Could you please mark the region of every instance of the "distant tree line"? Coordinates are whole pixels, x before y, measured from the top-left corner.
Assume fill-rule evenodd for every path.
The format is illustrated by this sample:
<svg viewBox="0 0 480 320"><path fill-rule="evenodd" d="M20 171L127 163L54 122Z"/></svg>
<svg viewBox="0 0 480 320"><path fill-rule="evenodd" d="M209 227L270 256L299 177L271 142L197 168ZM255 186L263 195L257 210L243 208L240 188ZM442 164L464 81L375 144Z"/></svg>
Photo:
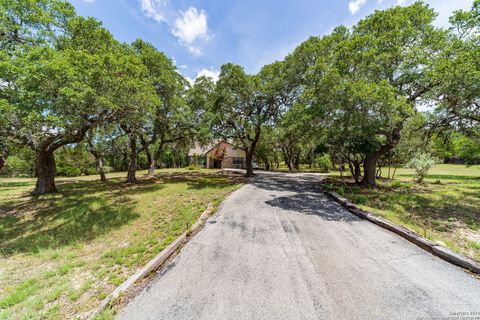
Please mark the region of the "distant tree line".
<svg viewBox="0 0 480 320"><path fill-rule="evenodd" d="M214 138L228 139L246 151L247 176L253 176L253 158L268 170L284 162L291 171L303 165L348 170L357 183L366 187L375 187L382 167L403 164L411 160L419 150L447 159L459 159L468 164L480 164L480 0L475 0L470 11L457 11L450 19L451 29L434 27L435 12L421 1L405 7L398 6L371 14L351 28L339 26L330 35L309 38L283 60L265 66L255 75L247 74L241 66L229 63L222 65L218 81L200 76L192 85L179 73L172 61L150 44L140 40L130 44L120 43L96 19L77 16L71 3L61 0L0 0L0 170L5 174L29 174L38 177L33 194L39 195L56 191L55 176L98 173L103 181L108 170L124 170L128 172L127 183L135 183L137 168L147 169L151 176L160 165L175 166L186 165L186 153L194 141L206 144Z"/></svg>

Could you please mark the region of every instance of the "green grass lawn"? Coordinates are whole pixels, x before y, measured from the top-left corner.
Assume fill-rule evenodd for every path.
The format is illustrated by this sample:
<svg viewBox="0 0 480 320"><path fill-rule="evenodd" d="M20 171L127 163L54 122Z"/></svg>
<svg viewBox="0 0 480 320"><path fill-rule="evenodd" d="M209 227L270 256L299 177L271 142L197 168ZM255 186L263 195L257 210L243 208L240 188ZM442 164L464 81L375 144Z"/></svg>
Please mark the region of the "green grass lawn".
<svg viewBox="0 0 480 320"><path fill-rule="evenodd" d="M237 188L241 183L241 179L215 170L160 169L154 179L141 179L138 185L124 185L125 173L111 173L107 184L101 183L96 176L72 178L59 178L56 183L60 193L35 198L28 195L35 183L34 179L20 178L0 178L0 319L63 319L75 317L92 309L116 287L192 225L211 201L218 205L227 193ZM139 172L139 176L146 172Z"/></svg>
<svg viewBox="0 0 480 320"><path fill-rule="evenodd" d="M350 178L345 179L345 184L338 180L338 172L332 172L332 177L325 182L325 186L341 194L364 209L383 217L397 224L402 225L424 236L433 241L441 243L458 252L480 261L480 166L470 167L459 165L438 165L430 171L423 185L413 182L414 177L413 170L401 168L397 169L395 180L379 180L379 189L363 189L352 184Z"/></svg>

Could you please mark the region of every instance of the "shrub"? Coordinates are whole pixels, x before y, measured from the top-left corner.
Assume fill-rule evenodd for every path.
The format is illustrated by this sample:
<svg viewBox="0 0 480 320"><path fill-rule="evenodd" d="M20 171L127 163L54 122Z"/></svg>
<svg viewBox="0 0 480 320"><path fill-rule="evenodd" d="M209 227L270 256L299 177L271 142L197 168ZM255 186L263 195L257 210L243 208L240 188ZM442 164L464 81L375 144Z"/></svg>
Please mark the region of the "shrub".
<svg viewBox="0 0 480 320"><path fill-rule="evenodd" d="M81 174L86 175L94 175L98 173L97 169L94 167L86 166L81 169Z"/></svg>
<svg viewBox="0 0 480 320"><path fill-rule="evenodd" d="M353 203L358 204L362 204L362 205L367 203L368 201L368 197L364 195L360 194L353 194L351 198Z"/></svg>
<svg viewBox="0 0 480 320"><path fill-rule="evenodd" d="M396 180L392 182L391 185L392 188L401 188L405 186L403 182Z"/></svg>
<svg viewBox="0 0 480 320"><path fill-rule="evenodd" d="M196 166L192 164L187 167L189 171L190 170L196 170Z"/></svg>
<svg viewBox="0 0 480 320"><path fill-rule="evenodd" d="M412 159L408 162L407 167L415 169L416 179L418 183L422 183L424 179L428 173L428 171L438 163L438 159L435 158L430 155L432 154L424 153L419 153Z"/></svg>
<svg viewBox="0 0 480 320"><path fill-rule="evenodd" d="M29 162L18 157L14 156L7 157L6 166L2 169L1 173L2 175L15 177L22 176L27 176L31 175L31 166Z"/></svg>
<svg viewBox="0 0 480 320"><path fill-rule="evenodd" d="M344 196L345 195L345 191L343 187L339 187L337 191L337 194L341 196Z"/></svg>
<svg viewBox="0 0 480 320"><path fill-rule="evenodd" d="M104 166L104 168L103 168L105 173L109 173L114 172L114 168L110 166Z"/></svg>
<svg viewBox="0 0 480 320"><path fill-rule="evenodd" d="M80 176L82 173L80 168L72 166L66 165L62 166L59 166L57 169L57 175L62 176L71 177Z"/></svg>
<svg viewBox="0 0 480 320"><path fill-rule="evenodd" d="M312 166L313 164L313 167L321 171L321 172L328 173L330 169L332 169L333 166L330 158L328 154L326 154L322 156L317 156L314 160Z"/></svg>

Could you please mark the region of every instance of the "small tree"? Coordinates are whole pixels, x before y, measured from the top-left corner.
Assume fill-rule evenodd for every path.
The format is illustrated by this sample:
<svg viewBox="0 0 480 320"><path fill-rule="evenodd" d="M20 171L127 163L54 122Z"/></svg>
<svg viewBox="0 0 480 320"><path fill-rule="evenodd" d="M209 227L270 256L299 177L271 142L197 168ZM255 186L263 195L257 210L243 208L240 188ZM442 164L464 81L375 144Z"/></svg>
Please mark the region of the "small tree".
<svg viewBox="0 0 480 320"><path fill-rule="evenodd" d="M427 153L419 153L412 159L407 163L407 167L412 168L415 170L416 178L417 183L422 183L424 179L428 173L428 171L438 163L437 159L431 156L431 154Z"/></svg>
<svg viewBox="0 0 480 320"><path fill-rule="evenodd" d="M227 154L227 145L224 143L220 143L212 152L212 158L219 161L223 161L226 158Z"/></svg>

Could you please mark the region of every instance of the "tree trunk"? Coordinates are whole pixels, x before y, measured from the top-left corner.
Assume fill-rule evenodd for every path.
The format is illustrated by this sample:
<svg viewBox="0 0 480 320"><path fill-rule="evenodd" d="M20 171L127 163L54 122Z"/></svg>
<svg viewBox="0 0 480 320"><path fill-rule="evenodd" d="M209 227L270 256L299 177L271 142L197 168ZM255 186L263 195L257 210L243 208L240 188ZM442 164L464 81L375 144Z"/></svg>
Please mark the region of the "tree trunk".
<svg viewBox="0 0 480 320"><path fill-rule="evenodd" d="M3 148L5 149L0 150L0 173L4 167L5 167L8 155L8 151L7 148Z"/></svg>
<svg viewBox="0 0 480 320"><path fill-rule="evenodd" d="M246 156L246 177L252 177L254 176L253 167L253 157L255 153L256 147L257 144L260 138L260 127L258 127L254 138L251 142L249 147L245 148Z"/></svg>
<svg viewBox="0 0 480 320"><path fill-rule="evenodd" d="M377 186L376 183L376 164L380 155L377 153L373 153L368 155L367 155L364 162L364 174L363 178L361 182L361 185L365 187L371 187L375 188Z"/></svg>
<svg viewBox="0 0 480 320"><path fill-rule="evenodd" d="M359 162L355 161L350 161L349 164L350 171L356 183L358 184L360 183L361 169L361 165Z"/></svg>
<svg viewBox="0 0 480 320"><path fill-rule="evenodd" d="M127 178L126 182L129 183L135 183L137 182L136 178L136 174L138 158L138 152L137 147L136 136L132 134L129 135L131 153L128 168Z"/></svg>
<svg viewBox="0 0 480 320"><path fill-rule="evenodd" d="M154 176L156 167L156 162L155 158L150 151L148 147L146 147L145 150L147 158L148 164L148 171L147 176L151 177Z"/></svg>
<svg viewBox="0 0 480 320"><path fill-rule="evenodd" d="M376 178L378 179L382 177L382 169L381 165L380 165L377 170L376 174Z"/></svg>
<svg viewBox="0 0 480 320"><path fill-rule="evenodd" d="M285 164L288 168L290 173L291 172L293 171L292 162L292 158L289 154L286 148L285 147L282 151L283 156ZM278 169L278 166L277 167Z"/></svg>
<svg viewBox="0 0 480 320"><path fill-rule="evenodd" d="M393 170L392 178L390 179L394 180L395 178L395 176L397 168L395 166L394 168L394 172Z"/></svg>
<svg viewBox="0 0 480 320"><path fill-rule="evenodd" d="M148 176L154 176L155 174L156 165L156 161L152 156L152 160L151 158L149 162L148 172Z"/></svg>
<svg viewBox="0 0 480 320"><path fill-rule="evenodd" d="M365 187L376 187L376 166L379 158L383 155L389 152L394 149L399 142L401 138L401 131L403 128L403 124L401 121L393 130L386 135L387 140L387 144L382 146L380 149L375 152L369 154L365 157L364 164L364 175L362 180L361 185Z"/></svg>
<svg viewBox="0 0 480 320"><path fill-rule="evenodd" d="M154 176L156 167L156 159L157 159L156 155L157 154L153 155L150 149L151 141L147 140L141 135L140 136L140 141L145 152L147 158L148 166L148 171L147 176L151 177Z"/></svg>
<svg viewBox="0 0 480 320"><path fill-rule="evenodd" d="M287 161L285 161L289 171L290 172L294 171L293 170L293 168L291 162L286 160Z"/></svg>
<svg viewBox="0 0 480 320"><path fill-rule="evenodd" d="M105 173L103 164L103 160L99 153L95 150L93 143L89 140L87 142L87 148L91 155L94 157L96 165L97 172L99 173L101 181L106 183L107 179Z"/></svg>
<svg viewBox="0 0 480 320"><path fill-rule="evenodd" d="M104 169L103 162L102 158L100 157L99 156L96 160L96 162L97 170L100 176L101 181L103 182L107 182L107 180Z"/></svg>
<svg viewBox="0 0 480 320"><path fill-rule="evenodd" d="M298 156L298 154L295 158L294 156L293 166L294 165L295 170L299 171L300 169L300 160Z"/></svg>
<svg viewBox="0 0 480 320"><path fill-rule="evenodd" d="M55 181L56 167L55 160L53 152L41 151L37 153L36 161L36 165L37 179L35 188L31 195L41 195L58 192L55 185Z"/></svg>
<svg viewBox="0 0 480 320"><path fill-rule="evenodd" d="M250 149L249 148L246 152L246 177L253 177L254 173L253 172L253 151Z"/></svg>

